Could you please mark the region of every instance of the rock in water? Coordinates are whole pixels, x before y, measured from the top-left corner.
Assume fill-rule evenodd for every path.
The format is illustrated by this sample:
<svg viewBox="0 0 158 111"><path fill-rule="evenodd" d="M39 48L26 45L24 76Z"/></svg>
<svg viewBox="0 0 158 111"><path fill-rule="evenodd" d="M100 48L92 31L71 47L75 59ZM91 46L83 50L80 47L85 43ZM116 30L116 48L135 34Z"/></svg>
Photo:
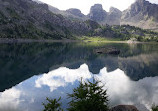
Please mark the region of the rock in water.
<svg viewBox="0 0 158 111"><path fill-rule="evenodd" d="M110 109L109 111L138 111L138 110L135 106L131 105L120 105L116 106Z"/></svg>
<svg viewBox="0 0 158 111"><path fill-rule="evenodd" d="M120 54L120 50L119 50L115 48L102 48L98 49L95 49L94 52L96 53L100 53L101 55L101 53L105 54L109 54L116 55Z"/></svg>

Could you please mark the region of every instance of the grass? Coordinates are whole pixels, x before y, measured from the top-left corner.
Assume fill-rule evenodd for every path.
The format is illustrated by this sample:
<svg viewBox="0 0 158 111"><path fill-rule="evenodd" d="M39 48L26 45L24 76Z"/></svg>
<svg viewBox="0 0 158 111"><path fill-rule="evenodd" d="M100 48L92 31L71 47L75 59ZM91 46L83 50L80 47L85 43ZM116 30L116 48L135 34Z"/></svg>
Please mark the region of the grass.
<svg viewBox="0 0 158 111"><path fill-rule="evenodd" d="M81 36L83 37L77 37L77 40L80 40L84 42L117 42L115 43L120 42L122 41L120 39L112 38L108 38L96 36L91 37L85 36Z"/></svg>
<svg viewBox="0 0 158 111"><path fill-rule="evenodd" d="M82 41L77 43L78 46L93 47L97 47L104 46L108 44L114 43L118 44L116 43L128 43L125 41L121 41L120 39L112 38L108 38L96 36L88 37L90 36L84 36L80 37L76 37L75 40Z"/></svg>

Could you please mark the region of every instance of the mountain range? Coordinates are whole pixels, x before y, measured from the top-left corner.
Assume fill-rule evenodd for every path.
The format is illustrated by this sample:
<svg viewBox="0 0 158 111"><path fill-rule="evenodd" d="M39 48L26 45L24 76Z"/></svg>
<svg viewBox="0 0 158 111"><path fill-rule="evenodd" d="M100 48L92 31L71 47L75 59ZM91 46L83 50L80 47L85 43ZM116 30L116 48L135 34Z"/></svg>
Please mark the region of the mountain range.
<svg viewBox="0 0 158 111"><path fill-rule="evenodd" d="M130 25L138 27L145 29L151 29L155 31L158 31L158 6L157 4L153 4L145 0L136 0L136 2L132 4L129 8L121 12L119 9L112 7L110 8L109 12L107 12L103 9L101 4L95 4L95 5L91 7L89 14L87 15L82 14L80 10L78 9L69 9L65 11L61 11L58 9L51 6L49 6L50 11L51 11L54 13L63 14L61 15L66 16L70 18L81 20L86 20L90 19L104 25L106 24L111 25Z"/></svg>
<svg viewBox="0 0 158 111"><path fill-rule="evenodd" d="M80 10L72 8L65 11L62 11L56 8L46 4L40 2L36 0L35 1L29 0L0 0L0 38L15 38L46 39L75 39L76 37L87 36L97 36L115 38L128 39L131 37L137 37L140 41L142 38L140 37L145 37L145 40L158 40L157 33L150 31L127 25L123 25L125 24L134 23L132 25L139 25L139 20L135 20L139 15L145 19L140 18L147 24L149 24L148 21L152 20L152 24L156 26L151 28L156 30L157 16L157 5L147 2L143 0L138 0L128 9L122 12L115 8L111 7L109 12L107 12L103 9L101 4L96 4L92 6L88 15L82 14ZM140 7L134 4L140 4L145 3ZM148 10L143 9L141 8L146 6ZM134 6L135 11L136 12L132 11ZM149 7L153 7L150 10ZM141 23L140 26L144 26ZM133 20L136 22L131 22Z"/></svg>

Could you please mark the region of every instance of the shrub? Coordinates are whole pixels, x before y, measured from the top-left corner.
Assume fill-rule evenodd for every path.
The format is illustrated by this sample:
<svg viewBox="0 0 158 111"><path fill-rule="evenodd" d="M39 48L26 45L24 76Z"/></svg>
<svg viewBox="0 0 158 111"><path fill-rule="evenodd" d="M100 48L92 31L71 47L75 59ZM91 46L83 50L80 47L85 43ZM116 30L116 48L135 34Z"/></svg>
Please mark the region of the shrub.
<svg viewBox="0 0 158 111"><path fill-rule="evenodd" d="M93 82L87 81L89 82L84 82L81 80L78 87L73 89L73 93L72 94L68 94L68 98L71 98L71 101L69 103L69 108L66 109L69 111L108 111L108 98L106 92L107 91L102 88L105 86L99 86L100 81L95 81L93 78ZM43 103L45 109L42 111L63 111L63 109L61 107L61 103L59 103L59 102L61 98L57 99L59 100L54 99L50 100L52 99L47 98L48 103L46 104Z"/></svg>
<svg viewBox="0 0 158 111"><path fill-rule="evenodd" d="M106 90L103 89L103 86L99 86L99 83L101 82L93 80L93 82L87 81L89 82L83 82L82 79L78 87L73 89L73 93L72 94L68 94L68 97L72 99L69 103L70 108L69 106L68 110L71 111L107 111L108 109L108 105L107 107L108 102L107 93L106 95Z"/></svg>

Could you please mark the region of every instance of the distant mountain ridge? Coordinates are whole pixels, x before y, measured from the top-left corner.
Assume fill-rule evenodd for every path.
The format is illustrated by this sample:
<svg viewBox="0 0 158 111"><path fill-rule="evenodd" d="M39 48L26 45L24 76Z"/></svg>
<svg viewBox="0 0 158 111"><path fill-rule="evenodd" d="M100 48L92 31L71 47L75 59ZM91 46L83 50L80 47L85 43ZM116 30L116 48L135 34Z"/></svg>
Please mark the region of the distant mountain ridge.
<svg viewBox="0 0 158 111"><path fill-rule="evenodd" d="M81 12L79 9L71 8L65 11L64 10L60 10L52 6L48 5L48 9L53 13L58 14L64 15L62 16L69 18L67 19L74 20L85 21L89 19L90 18L86 18L88 17L86 16L82 13Z"/></svg>
<svg viewBox="0 0 158 111"><path fill-rule="evenodd" d="M54 10L50 9L52 12L62 14L62 15L67 17L71 19L75 19L83 21L90 19L99 23L99 24L118 25L130 25L139 27L145 29L151 29L157 31L158 31L158 6L157 4L153 4L145 0L136 0L136 2L134 3L127 9L122 12L118 9L113 7L111 7L109 12L107 12L103 9L101 4L96 4L92 6L88 15L83 15L79 9L69 9L65 11L62 11L58 10L58 13L54 7Z"/></svg>

